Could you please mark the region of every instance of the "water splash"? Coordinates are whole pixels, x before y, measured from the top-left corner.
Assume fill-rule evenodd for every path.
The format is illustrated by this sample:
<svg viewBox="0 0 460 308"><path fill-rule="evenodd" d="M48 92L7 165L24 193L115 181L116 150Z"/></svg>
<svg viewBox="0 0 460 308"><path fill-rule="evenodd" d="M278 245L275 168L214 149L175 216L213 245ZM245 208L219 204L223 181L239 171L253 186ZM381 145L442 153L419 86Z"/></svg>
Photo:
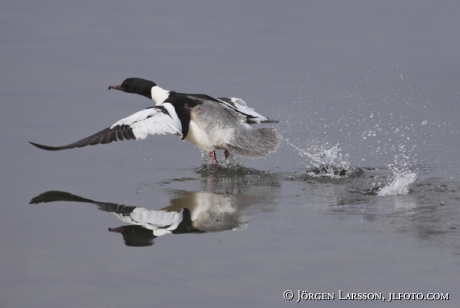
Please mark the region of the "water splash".
<svg viewBox="0 0 460 308"><path fill-rule="evenodd" d="M218 155L217 158L218 164L215 164L215 163L209 156L207 152L203 151L201 151L201 170L215 170L216 168L233 170L237 170L244 169L243 164L243 158L239 156L231 155L226 159L223 155Z"/></svg>
<svg viewBox="0 0 460 308"><path fill-rule="evenodd" d="M293 144L287 139L283 139L286 143L297 151L301 157L308 157L311 161L312 166L307 168L307 174L314 176L322 176L333 177L335 178L345 176L350 170L350 165L348 161L343 156L340 152L339 144L332 147L329 147L327 143L323 145L313 148L313 153L310 153L305 150L300 148Z"/></svg>
<svg viewBox="0 0 460 308"><path fill-rule="evenodd" d="M377 193L378 196L386 196L407 195L410 188L417 178L417 174L415 172L407 171L401 172L395 172L393 180L387 185L380 189Z"/></svg>
<svg viewBox="0 0 460 308"><path fill-rule="evenodd" d="M416 146L406 146L404 143L392 149L398 151L398 154L395 154L394 163L387 165L393 174L393 178L388 184L377 191L377 196L406 195L409 193L410 188L417 178L417 173L411 170L411 165L414 165L416 161Z"/></svg>

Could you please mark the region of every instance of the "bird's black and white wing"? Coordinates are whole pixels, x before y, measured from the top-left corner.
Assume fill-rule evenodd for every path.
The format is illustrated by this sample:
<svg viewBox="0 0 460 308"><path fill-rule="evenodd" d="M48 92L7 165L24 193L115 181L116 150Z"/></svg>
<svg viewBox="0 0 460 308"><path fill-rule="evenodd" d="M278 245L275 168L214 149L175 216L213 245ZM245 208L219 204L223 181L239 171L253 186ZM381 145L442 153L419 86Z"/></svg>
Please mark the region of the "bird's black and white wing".
<svg viewBox="0 0 460 308"><path fill-rule="evenodd" d="M111 126L86 138L67 145L55 147L38 144L30 142L33 145L44 150L54 151L74 148L78 148L90 145L103 144L114 142L120 140L136 140L145 139L148 135L152 135L161 134L159 135L172 134L182 136L182 126L180 121L173 106L167 103L160 106L150 107L118 121Z"/></svg>
<svg viewBox="0 0 460 308"><path fill-rule="evenodd" d="M247 117L246 121L248 124L261 123L278 123L278 121L270 119L256 112L255 112L253 108L248 107L245 101L239 98L232 97L228 98L221 97L217 99L224 105L229 108L234 110L246 116Z"/></svg>
<svg viewBox="0 0 460 308"><path fill-rule="evenodd" d="M63 201L89 203L96 205L101 210L115 214L118 218L124 222L136 225L139 225L147 229L152 230L154 235L158 236L170 233L178 228L183 219L183 217L185 210L183 209L179 212L175 211L155 210L150 210L140 207L123 205L114 203L96 201L61 191L49 191L33 198L29 204L49 203L47 202Z"/></svg>

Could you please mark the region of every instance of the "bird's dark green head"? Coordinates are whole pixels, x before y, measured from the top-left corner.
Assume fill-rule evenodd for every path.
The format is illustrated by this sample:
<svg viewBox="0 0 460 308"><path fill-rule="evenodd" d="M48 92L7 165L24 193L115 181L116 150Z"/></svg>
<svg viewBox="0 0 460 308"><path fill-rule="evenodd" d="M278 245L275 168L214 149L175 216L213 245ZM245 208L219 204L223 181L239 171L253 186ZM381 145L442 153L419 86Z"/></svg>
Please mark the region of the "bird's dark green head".
<svg viewBox="0 0 460 308"><path fill-rule="evenodd" d="M141 95L146 97L150 99L152 99L151 91L152 87L156 86L157 85L153 82L145 79L139 78L128 78L123 81L121 85L115 86L109 86L108 89L113 89L122 91L128 93L132 93Z"/></svg>

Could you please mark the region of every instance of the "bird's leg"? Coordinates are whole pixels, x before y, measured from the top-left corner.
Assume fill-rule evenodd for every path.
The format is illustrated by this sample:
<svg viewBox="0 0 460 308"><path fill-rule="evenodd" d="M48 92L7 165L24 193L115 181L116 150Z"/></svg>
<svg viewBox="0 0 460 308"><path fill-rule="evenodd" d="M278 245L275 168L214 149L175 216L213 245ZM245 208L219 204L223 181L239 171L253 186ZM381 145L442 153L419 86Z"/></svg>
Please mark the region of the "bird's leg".
<svg viewBox="0 0 460 308"><path fill-rule="evenodd" d="M225 160L227 160L230 154L228 150L226 149L224 149L224 156Z"/></svg>
<svg viewBox="0 0 460 308"><path fill-rule="evenodd" d="M209 157L212 159L213 163L217 164L217 160L216 153L215 151L210 151L212 152L208 152Z"/></svg>

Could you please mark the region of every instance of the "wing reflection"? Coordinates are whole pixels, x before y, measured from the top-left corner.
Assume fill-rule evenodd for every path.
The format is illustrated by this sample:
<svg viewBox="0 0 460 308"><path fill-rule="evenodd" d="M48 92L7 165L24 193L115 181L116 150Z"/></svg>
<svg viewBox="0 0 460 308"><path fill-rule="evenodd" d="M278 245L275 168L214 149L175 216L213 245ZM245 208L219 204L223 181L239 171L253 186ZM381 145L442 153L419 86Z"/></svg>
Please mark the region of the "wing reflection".
<svg viewBox="0 0 460 308"><path fill-rule="evenodd" d="M122 233L126 246L152 246L155 238L167 234L218 232L228 230L238 230L245 229L248 223L248 216L259 212L273 211L275 206L273 201L280 186L279 182L267 177L241 174L237 176L222 176L209 175L202 179L202 191L169 190L172 197L168 206L157 210L153 210L141 207L123 205L115 203L97 201L60 191L50 191L40 194L29 202L33 204L63 201L88 203L96 205L99 210L115 214L120 220L128 224L117 228L109 228L109 232Z"/></svg>

